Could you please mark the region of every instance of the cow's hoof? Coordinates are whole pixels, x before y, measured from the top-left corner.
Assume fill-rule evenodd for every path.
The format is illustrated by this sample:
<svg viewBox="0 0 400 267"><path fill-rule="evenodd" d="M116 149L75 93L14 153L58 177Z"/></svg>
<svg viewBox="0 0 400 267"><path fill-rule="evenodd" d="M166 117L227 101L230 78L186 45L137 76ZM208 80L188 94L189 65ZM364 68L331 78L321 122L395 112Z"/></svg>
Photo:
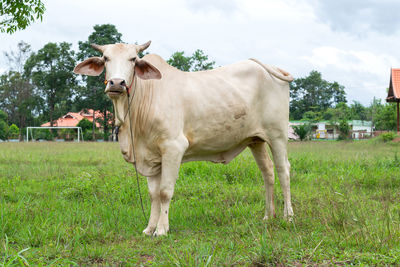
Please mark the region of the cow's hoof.
<svg viewBox="0 0 400 267"><path fill-rule="evenodd" d="M157 228L153 235L156 236L166 236L168 232L168 228L166 227L157 227Z"/></svg>
<svg viewBox="0 0 400 267"><path fill-rule="evenodd" d="M291 207L286 210L284 210L284 219L288 221L288 222L292 222L293 220L294 215L293 210Z"/></svg>
<svg viewBox="0 0 400 267"><path fill-rule="evenodd" d="M284 219L289 222L293 222L293 215L289 216L285 216Z"/></svg>
<svg viewBox="0 0 400 267"><path fill-rule="evenodd" d="M148 236L152 236L154 232L155 229L152 227L147 227L147 228L143 230L143 233Z"/></svg>
<svg viewBox="0 0 400 267"><path fill-rule="evenodd" d="M269 216L267 213L266 213L263 219L265 221L269 220L273 218L276 218L276 215L274 211L271 215L271 212Z"/></svg>

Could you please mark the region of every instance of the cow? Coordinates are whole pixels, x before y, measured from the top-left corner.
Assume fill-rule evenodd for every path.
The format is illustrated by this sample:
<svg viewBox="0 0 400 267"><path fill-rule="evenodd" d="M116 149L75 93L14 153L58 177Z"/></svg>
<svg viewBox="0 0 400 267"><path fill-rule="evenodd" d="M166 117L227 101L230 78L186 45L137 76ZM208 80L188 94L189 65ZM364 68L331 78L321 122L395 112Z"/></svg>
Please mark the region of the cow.
<svg viewBox="0 0 400 267"><path fill-rule="evenodd" d="M293 215L290 192L290 167L287 152L289 105L289 83L294 78L288 73L278 68L264 64L254 58L211 70L194 72L183 72L171 66L158 55L148 54L141 58L137 55L149 47L150 41L142 45L126 44L91 45L102 53L103 57L91 57L78 64L74 69L75 74L98 76L106 69L106 83L105 92L113 102L115 114L115 125L119 126L119 142L122 155L127 162L135 164L138 172L147 178L148 186L151 202L151 210L148 225L144 230L143 234L158 236L166 235L169 230L169 208L181 163L192 161L208 161L227 164L247 147L249 146L264 180L266 204L264 220L275 216L273 193L274 177L274 166L269 155L266 144L271 150L284 196L284 217L290 220Z"/></svg>

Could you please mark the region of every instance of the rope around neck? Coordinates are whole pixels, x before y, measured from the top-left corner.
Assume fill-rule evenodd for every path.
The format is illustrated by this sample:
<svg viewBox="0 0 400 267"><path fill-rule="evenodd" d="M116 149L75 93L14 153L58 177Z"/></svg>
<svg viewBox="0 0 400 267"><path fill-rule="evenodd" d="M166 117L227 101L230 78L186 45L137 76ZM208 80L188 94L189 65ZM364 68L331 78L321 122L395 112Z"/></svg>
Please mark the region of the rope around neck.
<svg viewBox="0 0 400 267"><path fill-rule="evenodd" d="M131 121L129 121L130 131L131 140L133 157L134 157L134 167L136 176L138 192L142 211L143 217L146 223L147 218L145 214L142 197L140 187L139 178L137 170L136 160L137 158L135 153L133 136L132 125ZM129 86L127 91L128 103L128 107L129 119L131 119L131 115L130 108L134 98L136 90L133 91L131 102L129 94L133 84L135 81L135 89L136 87L136 83L135 74L135 70L133 73L133 80L130 87ZM123 116L126 117L126 116L127 115ZM124 120L125 122L125 117Z"/></svg>
<svg viewBox="0 0 400 267"><path fill-rule="evenodd" d="M143 203L143 201L140 188L139 176L137 170L136 160L136 156L134 146L133 136L132 125L131 121L129 121L131 141L132 147L132 151L134 159L134 167L136 176L137 186L140 202L142 213L144 219L146 223L147 218L145 214ZM132 96L133 97L130 97L130 93L133 83L135 83L135 87L136 89L136 85L135 72L133 74L133 79L131 84L127 89L127 90L128 112L124 114L124 123L126 119L126 117L129 113L129 120L131 117L131 113L130 108L134 98L135 94L135 90L133 91ZM117 136L119 131L119 126L117 126L116 131ZM106 78L105 83L106 85L108 82Z"/></svg>

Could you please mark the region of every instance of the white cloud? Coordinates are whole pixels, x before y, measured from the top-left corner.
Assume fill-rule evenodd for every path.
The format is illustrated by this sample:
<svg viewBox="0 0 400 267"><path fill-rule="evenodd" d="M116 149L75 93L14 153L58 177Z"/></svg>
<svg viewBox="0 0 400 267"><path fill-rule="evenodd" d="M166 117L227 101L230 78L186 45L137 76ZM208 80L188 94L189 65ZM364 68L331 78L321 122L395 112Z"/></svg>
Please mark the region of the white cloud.
<svg viewBox="0 0 400 267"><path fill-rule="evenodd" d="M317 67L325 68L329 66L348 72L366 72L364 73L380 76L387 74L387 67L400 63L395 57L385 54L378 55L368 51L343 50L335 47L323 46L325 47L319 47L312 50L312 55L308 57L306 55L304 58Z"/></svg>

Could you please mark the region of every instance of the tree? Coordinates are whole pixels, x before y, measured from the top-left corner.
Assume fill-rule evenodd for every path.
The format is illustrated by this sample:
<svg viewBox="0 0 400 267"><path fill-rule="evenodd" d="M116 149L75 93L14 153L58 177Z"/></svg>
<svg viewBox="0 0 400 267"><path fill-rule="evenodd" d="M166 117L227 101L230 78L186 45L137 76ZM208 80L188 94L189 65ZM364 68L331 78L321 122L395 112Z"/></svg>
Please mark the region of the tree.
<svg viewBox="0 0 400 267"><path fill-rule="evenodd" d="M8 139L8 134L9 128L7 122L7 115L4 111L0 110L0 140L4 140Z"/></svg>
<svg viewBox="0 0 400 267"><path fill-rule="evenodd" d="M74 52L71 49L71 44L64 42L58 44L54 43L48 43L36 53L34 53L30 56L25 65L25 74L30 77L42 100L43 104L41 108L43 113L48 115L50 121L50 125L53 126L53 122L56 117L62 115L72 107L71 98L73 90L76 86L76 80L73 71L75 64Z"/></svg>
<svg viewBox="0 0 400 267"><path fill-rule="evenodd" d="M209 70L214 68L215 62L216 61L207 61L209 60L207 55L205 55L203 51L199 49L197 49L193 54L191 58L192 58L192 71L196 71Z"/></svg>
<svg viewBox="0 0 400 267"><path fill-rule="evenodd" d="M9 128L9 130L8 135L13 139L18 138L20 133L20 129L14 124L12 124Z"/></svg>
<svg viewBox="0 0 400 267"><path fill-rule="evenodd" d="M91 129L92 127L92 121L91 123L88 119L84 118L85 119L80 120L78 124L77 123L77 127L81 127L83 132L84 132Z"/></svg>
<svg viewBox="0 0 400 267"><path fill-rule="evenodd" d="M167 61L167 63L174 67L175 67L183 71L190 71L190 70L192 66L192 59L193 58L184 56L184 52L183 51L179 52L176 52L173 54L171 56Z"/></svg>
<svg viewBox="0 0 400 267"><path fill-rule="evenodd" d="M22 128L26 127L26 123L33 120L32 112L36 107L36 98L33 93L32 86L27 79L18 72L10 71L9 72L0 76L0 108L5 111L8 115L8 119L10 123L13 123L18 125Z"/></svg>
<svg viewBox="0 0 400 267"><path fill-rule="evenodd" d="M30 56L32 52L31 50L31 46L23 41L20 41L17 45L17 49L16 51L4 52L4 56L6 57L9 68L9 70L18 72L22 74L23 74L24 70L24 67L25 63Z"/></svg>
<svg viewBox="0 0 400 267"><path fill-rule="evenodd" d="M341 126L346 132L346 123L348 127L349 127L347 123L347 121L351 118L350 115L350 110L346 103L343 102L339 103L334 107L328 108L323 114L323 119L328 120L333 127L334 132L334 136L336 136L336 127L337 125L340 130ZM348 128L347 133L350 129ZM343 136L339 137L342 138Z"/></svg>
<svg viewBox="0 0 400 267"><path fill-rule="evenodd" d="M112 103L108 97L104 94L103 90L104 86L105 75L104 73L96 77L90 76L82 76L82 79L86 86L80 87L78 92L79 98L77 105L80 109L85 108L91 108L94 110L99 110L103 116L104 139L106 140L108 135L108 124L111 119ZM100 45L116 43L122 42L121 38L122 34L118 32L115 26L110 24L94 25L94 32L89 36L87 41L79 41L79 52L77 53L78 59L82 61L88 57L99 56L103 56L97 51L90 46L94 43ZM95 140L95 117L93 112L92 133L93 140Z"/></svg>
<svg viewBox="0 0 400 267"><path fill-rule="evenodd" d="M303 121L314 122L314 123L319 121L323 118L322 117L320 112L308 111L304 113L302 119Z"/></svg>
<svg viewBox="0 0 400 267"><path fill-rule="evenodd" d="M396 109L396 103L386 103L386 104L377 109L374 120L375 122L375 126L376 130L386 130L395 131L397 126Z"/></svg>
<svg viewBox="0 0 400 267"><path fill-rule="evenodd" d="M26 0L22 1L18 0L2 0L0 3L0 32L6 32L11 34L20 29L24 29L28 26L34 21L38 19L42 20L45 8L41 0Z"/></svg>
<svg viewBox="0 0 400 267"><path fill-rule="evenodd" d="M340 140L344 140L348 138L349 136L350 130L350 126L347 121L348 120L340 120L339 125L339 129L340 133L339 138Z"/></svg>
<svg viewBox="0 0 400 267"><path fill-rule="evenodd" d="M7 113L9 122L16 124L21 128L25 128L28 122L32 123L33 119L33 113L37 107L37 98L28 77L24 76L24 65L27 59L31 54L30 45L21 41L18 45L18 50L4 53L7 60L10 71L0 76L0 108ZM19 138L22 139L22 134Z"/></svg>
<svg viewBox="0 0 400 267"><path fill-rule="evenodd" d="M208 56L204 54L203 50L198 49L189 57L185 56L183 51L181 52L176 52L173 54L171 56L167 61L167 63L183 71L199 71L213 69L215 64L215 62L213 61L209 61Z"/></svg>
<svg viewBox="0 0 400 267"><path fill-rule="evenodd" d="M367 110L361 103L357 101L353 101L353 102L350 106L350 111L349 109L350 114L350 118L354 120L363 120L361 121L367 120L368 117Z"/></svg>
<svg viewBox="0 0 400 267"><path fill-rule="evenodd" d="M321 73L312 70L307 77L296 79L290 84L290 95L291 99L290 106L290 111L291 119L298 120L302 118L304 113L308 111L319 112L325 112L329 108L335 106L335 104L342 102L346 102L344 87L336 82L329 82L323 79Z"/></svg>
<svg viewBox="0 0 400 267"><path fill-rule="evenodd" d="M305 140L307 138L311 131L311 125L309 124L303 124L301 125L293 126L293 129L296 134L297 135L298 135L301 141Z"/></svg>

